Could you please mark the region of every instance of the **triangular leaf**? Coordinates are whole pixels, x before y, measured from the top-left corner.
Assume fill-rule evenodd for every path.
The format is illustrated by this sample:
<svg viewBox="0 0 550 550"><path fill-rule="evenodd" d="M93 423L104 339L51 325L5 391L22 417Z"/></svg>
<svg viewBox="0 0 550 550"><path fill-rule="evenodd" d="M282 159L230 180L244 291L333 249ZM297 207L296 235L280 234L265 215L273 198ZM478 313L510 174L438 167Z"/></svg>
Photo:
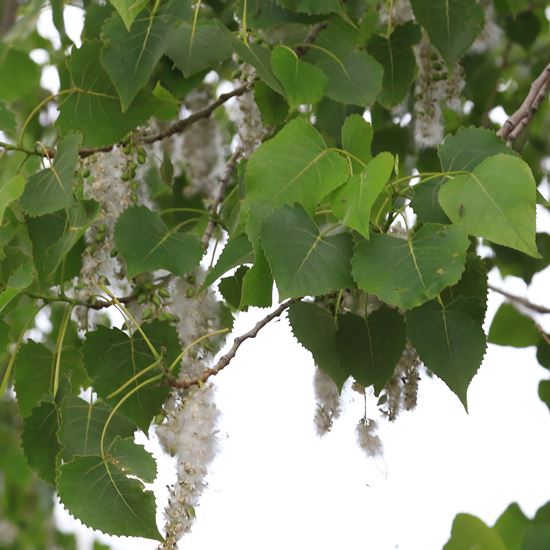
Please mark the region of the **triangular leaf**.
<svg viewBox="0 0 550 550"><path fill-rule="evenodd" d="M138 536L163 541L156 526L155 515L156 511L154 493L143 490L143 486L138 480L127 477L123 470L110 459L103 460L100 456L76 457L61 467L57 488L60 500L72 515L88 526L112 535Z"/></svg>
<svg viewBox="0 0 550 550"><path fill-rule="evenodd" d="M247 201L268 204L271 208L287 204L299 203L311 214L319 200L344 182L349 173L346 161L340 154L328 148L320 134L304 119L295 119L290 122L271 139L265 142L251 157L247 166L246 177Z"/></svg>
<svg viewBox="0 0 550 550"><path fill-rule="evenodd" d="M78 159L78 151L83 137L78 133L73 133L66 136L58 145L57 152L51 167L30 176L20 201L23 208L30 216L44 215L70 206L74 203L73 191L76 182L73 175Z"/></svg>
<svg viewBox="0 0 550 550"><path fill-rule="evenodd" d="M494 317L489 331L488 340L491 343L504 346L521 347L535 346L539 343L540 335L533 320L529 317L519 312L517 308L513 305L508 303L504 303L500 307Z"/></svg>
<svg viewBox="0 0 550 550"><path fill-rule="evenodd" d="M136 17L147 4L149 0L109 0L110 2L115 8L119 14L123 21L127 30L130 31L133 22Z"/></svg>
<svg viewBox="0 0 550 550"><path fill-rule="evenodd" d="M335 289L345 288L354 285L350 273L350 262L352 251L352 242L349 234L340 234L332 236L325 236L321 234L318 227L301 206L290 207L285 206L276 210L265 220L261 234L263 247L270 264L273 275L279 291L280 299L310 295L320 295Z"/></svg>
<svg viewBox="0 0 550 550"><path fill-rule="evenodd" d="M101 44L97 41L85 41L80 49L73 48L67 63L73 89L66 99L60 97L60 115L55 124L65 132L77 129L83 133L83 145L90 147L109 145L122 139L132 130L145 121L152 115L156 107L155 99L149 92L143 91L139 93L136 99L123 114L116 90L100 63Z"/></svg>
<svg viewBox="0 0 550 550"><path fill-rule="evenodd" d="M147 83L157 63L168 48L174 30L177 24L177 19L183 7L179 1L172 0L159 9L146 9L141 13L139 18L134 21L132 28L128 31L119 15L115 14L107 20L102 29L102 39L105 45L101 57L101 62L118 92L121 102L122 112L126 111L138 93Z"/></svg>
<svg viewBox="0 0 550 550"><path fill-rule="evenodd" d="M216 264L208 273L202 286L205 287L209 286L221 276L231 269L244 264L254 262L254 253L250 242L245 234L241 234L229 240L220 255Z"/></svg>
<svg viewBox="0 0 550 550"><path fill-rule="evenodd" d="M519 158L504 154L498 154L487 159L475 167L472 173L458 176L440 186L439 201L444 211L454 224L466 232L524 252L534 257L540 257L535 245L535 218L536 184L529 166Z"/></svg>
<svg viewBox="0 0 550 550"><path fill-rule="evenodd" d="M361 289L375 294L386 303L407 309L417 306L428 300L437 296L442 290L458 281L464 269L465 254L469 244L468 238L456 227L431 224L427 224L406 240L387 235L375 234L371 236L371 240L360 243L356 248L352 261L353 269L352 274Z"/></svg>
<svg viewBox="0 0 550 550"><path fill-rule="evenodd" d="M272 50L271 63L275 75L282 84L290 106L293 107L303 104L315 103L321 100L328 81L326 76L321 69L314 65L301 60L295 52L290 48L286 46L277 46Z"/></svg>
<svg viewBox="0 0 550 550"><path fill-rule="evenodd" d="M5 210L9 205L12 202L18 199L23 193L25 186L25 178L21 175L16 175L6 182L0 185L0 225L2 225Z"/></svg>
<svg viewBox="0 0 550 550"><path fill-rule="evenodd" d="M220 25L215 21L199 21L194 25L187 22L182 22L173 33L167 55L187 78L198 72L210 68L214 68L216 64L229 58L232 52L232 45L224 32L220 32Z"/></svg>
<svg viewBox="0 0 550 550"><path fill-rule="evenodd" d="M361 116L357 114L353 114L346 118L342 127L341 138L343 147L350 155L350 161L352 165L354 174L361 173L372 158L371 149L371 144L373 136L373 130L371 125Z"/></svg>
<svg viewBox="0 0 550 550"><path fill-rule="evenodd" d="M416 20L426 29L432 43L439 51L446 62L451 67L460 59L483 29L484 16L482 7L474 0L410 0Z"/></svg>
<svg viewBox="0 0 550 550"><path fill-rule="evenodd" d="M389 37L383 36L373 36L368 43L368 50L382 66L384 71L382 90L377 99L380 104L387 108L393 107L403 101L414 79L416 71L416 62L413 50L413 45L417 44L421 38L420 28L412 22L408 22L403 25L397 26Z"/></svg>
<svg viewBox="0 0 550 550"><path fill-rule="evenodd" d="M169 229L158 214L143 206L135 206L128 209L119 217L115 229L115 240L117 248L127 264L129 279L141 273L158 269L165 269L177 275L182 275L192 270L198 265L203 254L203 250L199 240L195 235L177 232Z"/></svg>

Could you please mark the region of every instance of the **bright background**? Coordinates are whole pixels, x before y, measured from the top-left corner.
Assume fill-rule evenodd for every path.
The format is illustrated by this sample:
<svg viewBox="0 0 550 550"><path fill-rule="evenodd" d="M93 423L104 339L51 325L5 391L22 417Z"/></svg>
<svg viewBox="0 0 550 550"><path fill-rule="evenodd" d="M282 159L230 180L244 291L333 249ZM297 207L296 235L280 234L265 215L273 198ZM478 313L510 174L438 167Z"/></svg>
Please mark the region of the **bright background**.
<svg viewBox="0 0 550 550"><path fill-rule="evenodd" d="M321 439L316 436L313 423L315 408L312 383L314 367L310 354L295 341L285 318L268 325L255 340L247 341L229 367L216 377L217 403L222 412L219 424L220 453L210 469L209 486L202 498L193 530L180 544L188 550L207 550L224 547L244 550L292 548L313 548L320 550L372 548L376 550L439 550L448 539L453 518L459 512L474 513L490 524L515 500L529 516L550 499L550 413L537 396L537 383L549 373L537 364L534 348L518 349L490 345L483 364L468 391L469 415L441 380L421 374L418 409L402 413L394 423L379 421L385 454L381 458L369 459L355 443L355 426L363 414L363 398L347 387L343 396L344 411L330 434ZM78 533L80 549L89 549L95 537L117 549L156 549L157 543L144 540L105 536L84 528L58 505L55 513L61 529ZM490 274L491 283L550 306L550 269L536 275L528 292L523 281L512 277L503 282L495 271ZM162 510L166 500L166 485L175 480L174 462L162 454L152 435L148 441L143 434L138 438L157 456L160 472L154 487L157 497L159 526L163 525ZM240 315L235 324L234 336L247 331L267 312L255 309ZM69 33L77 42L83 24L80 10L67 6L65 16ZM55 92L59 81L55 70L37 50L32 57L44 64L43 84ZM39 32L55 41L59 39L46 9L39 19ZM550 215L541 209L538 214L538 231L550 231ZM502 299L491 293L487 320L491 320ZM369 416L378 418L374 396L368 399ZM492 116L502 122L507 114L496 108ZM550 319L538 318L539 323L550 332Z"/></svg>

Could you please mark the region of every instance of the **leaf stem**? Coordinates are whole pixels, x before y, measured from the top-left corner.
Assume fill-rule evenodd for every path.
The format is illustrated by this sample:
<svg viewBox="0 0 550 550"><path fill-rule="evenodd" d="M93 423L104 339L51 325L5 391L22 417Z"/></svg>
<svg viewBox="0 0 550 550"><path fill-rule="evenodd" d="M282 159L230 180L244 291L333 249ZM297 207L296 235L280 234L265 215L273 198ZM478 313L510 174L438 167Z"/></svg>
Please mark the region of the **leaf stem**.
<svg viewBox="0 0 550 550"><path fill-rule="evenodd" d="M56 397L59 386L62 353L63 345L68 325L73 307L72 305L68 305L65 312L60 328L56 344L54 369L53 376L53 397Z"/></svg>

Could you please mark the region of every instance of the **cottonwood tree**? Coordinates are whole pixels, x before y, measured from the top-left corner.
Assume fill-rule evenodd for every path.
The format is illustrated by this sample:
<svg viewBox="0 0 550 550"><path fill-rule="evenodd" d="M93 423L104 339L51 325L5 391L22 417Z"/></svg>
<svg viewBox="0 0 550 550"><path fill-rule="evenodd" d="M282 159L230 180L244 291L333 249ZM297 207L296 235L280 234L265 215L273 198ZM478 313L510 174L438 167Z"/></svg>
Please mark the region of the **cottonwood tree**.
<svg viewBox="0 0 550 550"><path fill-rule="evenodd" d="M215 376L272 320L287 314L295 338L311 353L317 366L315 427L323 436L340 413L340 392L347 379L391 420L416 405L420 368L443 380L467 408L467 388L483 359L488 341L510 346L537 346L539 363L550 369L550 339L532 317L550 310L486 285L489 268L529 281L550 261L550 235L536 232L535 211L549 204L537 187L545 184L549 161L550 34L543 0L238 0L233 2L176 0L77 0L85 18L81 45L73 44L64 25L65 0L4 1L0 21L0 277L1 457L0 545L4 548L67 547L74 543L51 523L52 491L75 518L105 533L158 539L160 548L174 548L193 523L209 464L216 452ZM468 515L457 516L448 548L534 548L535 541L550 541L550 514L545 507L531 520L512 505L493 528ZM165 452L177 458L177 475L159 531L154 494L143 486L157 475L154 458L133 440L135 431L156 432ZM357 441L369 456L382 452L374 418L358 418ZM267 309L264 320L227 342L235 315L253 306ZM47 6L59 35L59 44L44 38L36 31L37 15ZM487 336L483 330L488 290L505 295ZM61 86L53 95L41 86L41 72L56 68ZM550 380L542 380L539 395L550 406ZM497 106L511 115L501 127L492 114Z"/></svg>

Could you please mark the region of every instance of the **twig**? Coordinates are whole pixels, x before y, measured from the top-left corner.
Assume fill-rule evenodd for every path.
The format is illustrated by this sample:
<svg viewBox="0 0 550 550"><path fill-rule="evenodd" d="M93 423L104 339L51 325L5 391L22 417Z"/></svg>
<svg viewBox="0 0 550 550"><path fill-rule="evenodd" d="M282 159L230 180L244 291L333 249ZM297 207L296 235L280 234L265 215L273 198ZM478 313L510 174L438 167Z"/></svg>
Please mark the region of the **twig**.
<svg viewBox="0 0 550 550"><path fill-rule="evenodd" d="M312 27L312 28L305 38L302 45L296 48L296 52L299 57L303 57L307 52L310 44L314 42L320 32L327 28L328 22L324 21L319 23Z"/></svg>
<svg viewBox="0 0 550 550"><path fill-rule="evenodd" d="M252 87L253 82L248 82L227 93L220 95L218 99L211 104L183 119L176 122L166 130L157 134L151 136L145 137L140 140L142 143L149 144L159 141L178 133L182 132L199 120L209 118L214 111L220 106L228 101L230 99L242 95Z"/></svg>
<svg viewBox="0 0 550 550"><path fill-rule="evenodd" d="M513 143L520 133L529 123L539 108L546 96L550 88L550 62L531 85L529 93L517 111L509 117L497 134L500 137L506 140L509 144Z"/></svg>
<svg viewBox="0 0 550 550"><path fill-rule="evenodd" d="M231 349L224 355L223 355L213 367L205 370L200 377L188 380L181 380L170 379L169 383L172 387L180 389L187 389L193 386L199 386L203 384L212 376L216 375L227 366L232 361L241 345L247 340L256 337L260 330L273 320L278 317L290 306L302 298L294 298L286 301L279 305L279 307L260 321L248 332L234 339Z"/></svg>
<svg viewBox="0 0 550 550"><path fill-rule="evenodd" d="M243 150L239 147L231 156L227 164L223 175L221 179L213 202L209 209L210 217L207 227L201 239L201 242L204 249L207 248L217 223L216 219L218 214L218 210L224 199L226 189L236 166L236 165L243 153Z"/></svg>
<svg viewBox="0 0 550 550"><path fill-rule="evenodd" d="M251 88L253 83L249 82L229 92L222 94L213 103L183 119L177 121L164 131L137 139L136 143L150 144L167 138L173 135L184 131L201 119L209 118L216 109L225 103L230 99L241 95ZM56 155L56 150L52 148L45 148L41 150L35 149L29 149L0 141L0 147L7 151L19 151L31 155L52 158ZM83 148L79 149L79 154L81 158L85 158L100 152L109 152L118 144L111 144L105 146L90 148ZM130 140L126 139L121 141L118 145L123 146L127 144Z"/></svg>
<svg viewBox="0 0 550 550"><path fill-rule="evenodd" d="M535 312L542 314L550 314L550 308L541 305L535 304L531 302L525 298L512 294L500 288L492 286L489 283L488 288L491 290L498 293L507 298L511 301L517 304L525 307Z"/></svg>

